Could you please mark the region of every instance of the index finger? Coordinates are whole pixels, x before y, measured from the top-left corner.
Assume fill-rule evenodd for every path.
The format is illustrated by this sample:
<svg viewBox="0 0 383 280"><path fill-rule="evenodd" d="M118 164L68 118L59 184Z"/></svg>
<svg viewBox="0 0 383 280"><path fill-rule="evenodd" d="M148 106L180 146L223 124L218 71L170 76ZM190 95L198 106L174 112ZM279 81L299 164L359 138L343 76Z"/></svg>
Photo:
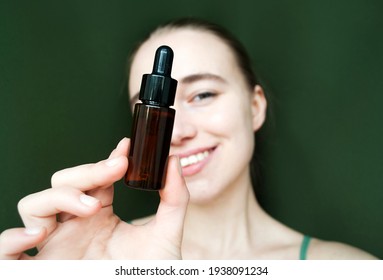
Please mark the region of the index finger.
<svg viewBox="0 0 383 280"><path fill-rule="evenodd" d="M65 187L72 187L82 191L85 191L100 187L104 187L111 186L115 182L121 179L124 175L128 166L128 161L126 156L118 156L118 157L105 160L92 164L86 164L61 170L53 174L51 181L52 188Z"/></svg>

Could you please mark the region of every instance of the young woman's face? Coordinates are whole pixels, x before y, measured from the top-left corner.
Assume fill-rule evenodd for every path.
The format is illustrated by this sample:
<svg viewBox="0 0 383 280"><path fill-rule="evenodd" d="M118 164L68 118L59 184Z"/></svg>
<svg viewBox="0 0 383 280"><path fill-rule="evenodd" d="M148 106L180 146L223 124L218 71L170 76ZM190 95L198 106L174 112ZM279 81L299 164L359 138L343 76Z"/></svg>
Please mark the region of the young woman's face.
<svg viewBox="0 0 383 280"><path fill-rule="evenodd" d="M191 197L191 203L206 203L242 183L247 182L250 161L254 150L254 132L262 125L265 116L266 102L261 88L257 86L253 89L249 89L231 51L221 39L207 32L203 31L184 29L179 29L158 33L143 44L134 58L131 69L129 83L129 90L133 102L140 88L142 75L152 71L154 55L157 48L162 45L169 45L174 50L174 58L172 72L172 77L178 81L175 103L176 114L170 152L180 157L183 172Z"/></svg>

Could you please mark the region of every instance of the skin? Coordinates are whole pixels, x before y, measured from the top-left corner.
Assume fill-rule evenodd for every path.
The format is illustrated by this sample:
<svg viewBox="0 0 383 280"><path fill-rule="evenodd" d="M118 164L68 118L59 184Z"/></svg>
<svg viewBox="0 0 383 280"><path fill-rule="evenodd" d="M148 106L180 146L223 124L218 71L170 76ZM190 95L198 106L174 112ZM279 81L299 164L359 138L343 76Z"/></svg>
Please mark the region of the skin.
<svg viewBox="0 0 383 280"><path fill-rule="evenodd" d="M23 198L19 204L19 211L26 228L15 228L4 231L0 237L0 259L31 259L22 251L37 246L39 252L34 259L181 259L179 247L182 239L183 222L189 195L184 181L181 175L178 159L174 157L170 158L167 174L171 179L166 181L166 188L160 191L161 200L157 213L150 222L143 226L134 226L121 221L113 212L113 183L123 177L128 166L127 157L130 141L125 138L118 145L108 159L94 164L87 164L59 171L52 176L52 188ZM56 215L60 221L56 223Z"/></svg>
<svg viewBox="0 0 383 280"><path fill-rule="evenodd" d="M133 104L139 90L141 77L145 73L150 73L154 53L157 47L164 44L174 49L175 57L173 65L172 77L178 80L178 86L175 103L176 118L170 152L182 158L194 152L213 148L206 163L195 173L184 167L183 172L190 194L190 201L185 221L182 256L189 259L297 259L303 235L283 225L264 212L256 201L250 178L249 163L255 147L254 133L264 124L267 104L262 88L258 85L253 88L248 87L231 51L221 39L207 32L189 29L176 30L159 32L150 38L138 51L132 64L129 88ZM308 254L309 258L325 259L338 258L374 258L359 250L343 244L325 242L313 239ZM134 221L138 224L146 222L148 218ZM214 94L210 96L205 93L210 92Z"/></svg>
<svg viewBox="0 0 383 280"><path fill-rule="evenodd" d="M22 252L34 246L38 246L39 252L36 258L45 259L136 259L297 259L303 236L275 220L262 210L256 200L250 180L249 164L255 145L254 134L264 123L267 103L261 86L248 87L229 48L217 37L204 31L182 29L159 32L143 44L135 55L131 69L129 88L133 102L140 86L142 74L151 72L154 52L158 46L165 44L173 48L175 55L172 76L179 81L174 108L177 110L171 145L170 158L165 187L160 193L161 200L157 213L151 217L135 220L132 225L123 222L113 212L113 183L123 177L128 165L129 139L123 139L107 160L62 170L52 175L52 188L26 197L19 202L19 210L26 228L10 229L0 235L0 259L20 259L31 258ZM327 242L313 239L308 252L309 259L368 259L374 257L362 251L344 244ZM191 155L206 151L209 155L197 164L181 167L179 161ZM56 222L57 214L60 222Z"/></svg>

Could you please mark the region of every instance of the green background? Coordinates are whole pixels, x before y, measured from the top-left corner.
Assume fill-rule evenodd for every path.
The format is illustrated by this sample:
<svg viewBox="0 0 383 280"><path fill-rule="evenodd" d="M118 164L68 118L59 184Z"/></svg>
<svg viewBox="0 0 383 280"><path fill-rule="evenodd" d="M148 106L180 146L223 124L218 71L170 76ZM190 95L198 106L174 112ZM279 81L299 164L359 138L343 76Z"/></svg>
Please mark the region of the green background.
<svg viewBox="0 0 383 280"><path fill-rule="evenodd" d="M134 43L156 24L179 16L200 16L223 24L242 40L253 58L255 67L268 93L272 94L273 118L262 131L265 140L260 142L264 184L257 194L263 206L275 217L293 228L316 237L350 243L383 258L383 187L383 129L381 124L383 97L383 1L313 1L128 1L124 0L98 1L93 0L73 1L7 1L0 2L0 177L1 181L0 210L0 230L21 225L16 206L19 199L26 195L49 187L51 175L59 169L104 159L123 136L130 134L130 112L126 90L126 58ZM115 210L122 218L129 219L151 213L156 209L157 195L128 189L119 181L116 185Z"/></svg>

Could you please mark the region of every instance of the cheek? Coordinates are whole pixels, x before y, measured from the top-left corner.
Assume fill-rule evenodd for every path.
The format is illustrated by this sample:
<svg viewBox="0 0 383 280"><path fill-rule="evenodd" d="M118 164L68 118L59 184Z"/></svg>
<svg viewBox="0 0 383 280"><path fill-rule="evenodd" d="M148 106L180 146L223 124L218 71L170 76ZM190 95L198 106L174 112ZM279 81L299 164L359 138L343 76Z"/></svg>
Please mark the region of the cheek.
<svg viewBox="0 0 383 280"><path fill-rule="evenodd" d="M238 163L238 169L248 164L253 154L255 144L254 139L254 134L252 124L251 111L243 107L239 106L241 109L223 110L212 110L211 114L205 118L204 126L209 128L209 134L216 136L220 141L224 150L225 158L230 158Z"/></svg>
<svg viewBox="0 0 383 280"><path fill-rule="evenodd" d="M211 111L208 117L204 118L204 122L214 131L223 135L231 138L237 135L243 137L246 135L253 135L252 121L252 117L251 110L243 106L238 106L238 104L232 103L233 106L221 106Z"/></svg>

